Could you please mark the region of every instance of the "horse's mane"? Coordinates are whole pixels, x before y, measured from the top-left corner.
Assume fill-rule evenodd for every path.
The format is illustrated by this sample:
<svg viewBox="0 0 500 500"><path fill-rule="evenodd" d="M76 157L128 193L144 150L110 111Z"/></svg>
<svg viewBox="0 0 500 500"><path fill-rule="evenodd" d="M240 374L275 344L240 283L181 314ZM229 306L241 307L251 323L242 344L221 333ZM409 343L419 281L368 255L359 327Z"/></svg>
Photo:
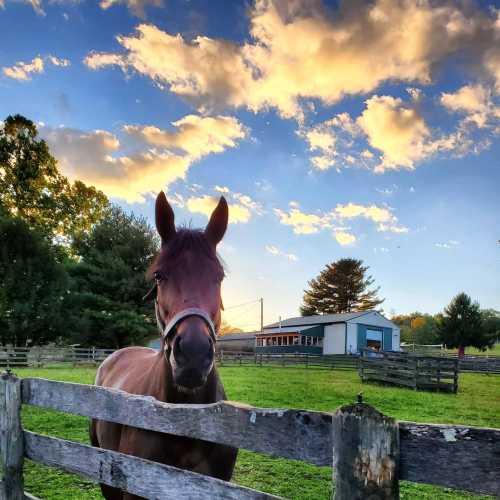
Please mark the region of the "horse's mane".
<svg viewBox="0 0 500 500"><path fill-rule="evenodd" d="M175 237L166 245L162 245L160 251L149 267L146 274L147 279L152 279L156 271L167 271L168 269L183 252L190 251L199 252L211 259L216 261L224 271L224 265L214 249L209 243L205 236L204 231L200 229L194 229L182 227L177 230Z"/></svg>

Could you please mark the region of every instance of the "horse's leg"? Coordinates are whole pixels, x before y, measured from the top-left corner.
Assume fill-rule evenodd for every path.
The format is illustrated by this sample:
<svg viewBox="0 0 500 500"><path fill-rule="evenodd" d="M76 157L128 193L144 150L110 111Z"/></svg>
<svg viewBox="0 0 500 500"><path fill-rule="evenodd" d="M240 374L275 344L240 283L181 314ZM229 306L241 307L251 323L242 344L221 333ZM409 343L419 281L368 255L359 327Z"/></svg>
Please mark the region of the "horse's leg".
<svg viewBox="0 0 500 500"><path fill-rule="evenodd" d="M239 449L223 445L215 445L211 453L194 468L193 471L202 474L206 475L226 481L230 481L233 473L238 451Z"/></svg>

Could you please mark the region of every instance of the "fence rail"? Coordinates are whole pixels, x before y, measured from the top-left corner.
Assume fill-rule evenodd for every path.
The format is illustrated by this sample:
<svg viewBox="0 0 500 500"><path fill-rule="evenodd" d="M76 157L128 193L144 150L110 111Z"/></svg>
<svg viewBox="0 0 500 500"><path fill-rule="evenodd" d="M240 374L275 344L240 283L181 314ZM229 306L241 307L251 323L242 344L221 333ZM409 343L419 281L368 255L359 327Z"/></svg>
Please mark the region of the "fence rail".
<svg viewBox="0 0 500 500"><path fill-rule="evenodd" d="M457 393L458 388L458 359L417 355L404 353L382 352L375 352L363 349L359 364L359 373L363 382L370 381L382 382L416 389L441 391Z"/></svg>
<svg viewBox="0 0 500 500"><path fill-rule="evenodd" d="M261 366L265 365L276 366L302 366L314 368L347 369L357 369L358 357L354 355L323 355L303 354L299 353L295 354L274 354L222 351L217 354L216 359L219 365L254 365Z"/></svg>
<svg viewBox="0 0 500 500"><path fill-rule="evenodd" d="M22 491L22 456L75 473L147 498L172 498L182 496L201 498L272 498L276 497L197 474L118 453L21 430L19 410L22 403L61 411L166 433L186 436L321 465L334 465L335 499L363 498L368 488L375 488L381 499L398 499L398 480L405 480L438 485L492 495L500 495L498 472L500 468L500 430L461 426L398 422L384 416L368 405L362 403L341 407L335 414L297 410L262 409L229 402L222 402L206 405L176 405L160 402L150 397L133 395L120 391L99 387L29 378L21 380L5 373L0 380L0 448L4 461L0 463L0 488L4 487L3 499L10 500L24 498L13 493ZM12 450L19 449L5 463L5 450Z"/></svg>

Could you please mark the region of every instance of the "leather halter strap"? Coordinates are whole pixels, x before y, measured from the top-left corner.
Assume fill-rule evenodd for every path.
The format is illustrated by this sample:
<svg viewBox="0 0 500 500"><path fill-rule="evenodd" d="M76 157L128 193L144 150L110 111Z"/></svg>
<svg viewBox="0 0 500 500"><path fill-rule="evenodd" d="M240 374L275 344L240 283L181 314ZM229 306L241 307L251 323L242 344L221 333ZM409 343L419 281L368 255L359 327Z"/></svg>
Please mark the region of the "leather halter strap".
<svg viewBox="0 0 500 500"><path fill-rule="evenodd" d="M161 335L166 341L170 339L175 331L175 329L180 322L186 318L194 316L199 317L204 320L208 327L210 335L215 344L216 341L216 331L212 320L208 314L202 309L193 307L182 310L172 317L166 325L161 318L159 312L158 301L155 298L155 309L157 324Z"/></svg>

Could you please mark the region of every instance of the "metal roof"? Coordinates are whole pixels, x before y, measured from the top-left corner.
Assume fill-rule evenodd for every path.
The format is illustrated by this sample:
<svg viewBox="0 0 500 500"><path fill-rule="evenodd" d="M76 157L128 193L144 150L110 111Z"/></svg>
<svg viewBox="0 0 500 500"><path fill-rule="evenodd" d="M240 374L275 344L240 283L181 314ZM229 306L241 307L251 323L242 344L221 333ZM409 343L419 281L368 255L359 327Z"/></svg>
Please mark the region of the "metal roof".
<svg viewBox="0 0 500 500"><path fill-rule="evenodd" d="M297 326L330 323L342 323L353 319L377 311L367 310L369 311L335 314L329 314L309 316L301 316L287 319L281 321L282 328L297 325ZM279 321L265 326L265 329L271 328L275 328L279 326Z"/></svg>

